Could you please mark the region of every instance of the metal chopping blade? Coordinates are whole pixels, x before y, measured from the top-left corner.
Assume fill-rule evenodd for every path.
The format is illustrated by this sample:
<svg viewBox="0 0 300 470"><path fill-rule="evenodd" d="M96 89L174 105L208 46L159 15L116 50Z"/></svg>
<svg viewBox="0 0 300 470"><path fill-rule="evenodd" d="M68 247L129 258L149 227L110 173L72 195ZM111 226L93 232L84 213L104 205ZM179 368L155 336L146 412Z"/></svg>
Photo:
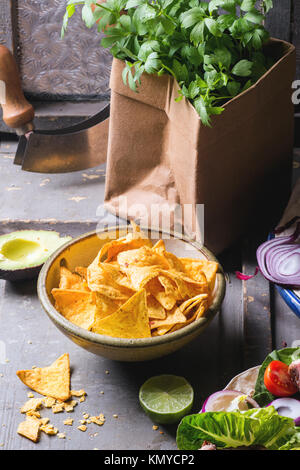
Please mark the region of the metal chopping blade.
<svg viewBox="0 0 300 470"><path fill-rule="evenodd" d="M104 109L95 115L79 124L65 129L50 132L40 131L33 131L21 136L14 161L15 164L21 165L23 170L27 171L45 173L62 173L82 170L100 165L106 161L108 134L108 130L109 104Z"/></svg>
<svg viewBox="0 0 300 470"><path fill-rule="evenodd" d="M44 173L62 173L82 170L100 165L106 161L108 134L108 120L110 109L109 104L98 113L84 121L68 128L51 131L34 130L33 122L34 116L34 110L32 106L25 98L22 91L17 65L11 52L4 46L0 45L0 81L5 84L5 101L2 105L4 122L11 128L15 129L20 138L15 158L14 163L22 166L22 170Z"/></svg>

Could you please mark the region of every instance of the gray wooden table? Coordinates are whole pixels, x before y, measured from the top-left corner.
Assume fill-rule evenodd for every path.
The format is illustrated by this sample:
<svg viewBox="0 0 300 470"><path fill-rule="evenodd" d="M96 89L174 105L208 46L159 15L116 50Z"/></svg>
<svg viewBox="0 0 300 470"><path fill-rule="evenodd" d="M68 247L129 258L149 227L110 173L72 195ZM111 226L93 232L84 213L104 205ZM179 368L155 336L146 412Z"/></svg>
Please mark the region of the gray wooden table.
<svg viewBox="0 0 300 470"><path fill-rule="evenodd" d="M194 411L198 412L204 398L209 394L225 386L230 379L242 370L260 363L268 352L300 340L300 321L288 308L273 288L260 275L246 283L236 279L234 274L235 270L242 270L252 273L255 267L255 248L267 235L259 231L220 257L227 275L227 291L222 310L202 336L181 350L165 358L143 363L121 363L98 357L81 349L61 334L45 315L36 295L36 282L11 283L0 280L0 449L103 449L107 450L128 449L176 449L175 436L176 428L160 426L158 430L153 430L151 421L140 408L138 401L138 391L141 384L151 376L164 373L183 375L190 381L195 391ZM62 175L44 175L25 173L11 163L16 144L2 142L0 153L0 198L0 233L26 228L52 229L73 236L89 231L102 220L97 215L103 199L104 181L104 168ZM54 414L49 410L43 411L43 416L49 416L60 432L66 432L66 440L42 434L40 442L36 444L18 435L16 430L23 417L18 410L26 400L28 390L15 375L17 369L48 365L66 351L70 354L73 389L84 388L88 394L85 402L78 405L72 414ZM91 423L85 433L76 429L84 412L95 415L103 412L107 419L103 428ZM295 151L295 178L300 176L300 153ZM62 425L66 417L73 417L73 426Z"/></svg>

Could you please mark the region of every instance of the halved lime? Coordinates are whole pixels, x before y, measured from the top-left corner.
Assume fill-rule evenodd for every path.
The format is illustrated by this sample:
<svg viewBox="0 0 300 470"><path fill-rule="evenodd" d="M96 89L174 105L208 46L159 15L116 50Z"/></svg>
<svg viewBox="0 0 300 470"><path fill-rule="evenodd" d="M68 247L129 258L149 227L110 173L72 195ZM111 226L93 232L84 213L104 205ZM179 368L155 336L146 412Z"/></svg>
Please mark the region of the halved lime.
<svg viewBox="0 0 300 470"><path fill-rule="evenodd" d="M153 421L159 424L167 424L176 423L180 421L182 417L189 413L193 404L194 394L192 386L187 381L184 377L172 375L160 375L148 379L141 387L139 393L139 400L141 405L144 410L150 417Z"/></svg>

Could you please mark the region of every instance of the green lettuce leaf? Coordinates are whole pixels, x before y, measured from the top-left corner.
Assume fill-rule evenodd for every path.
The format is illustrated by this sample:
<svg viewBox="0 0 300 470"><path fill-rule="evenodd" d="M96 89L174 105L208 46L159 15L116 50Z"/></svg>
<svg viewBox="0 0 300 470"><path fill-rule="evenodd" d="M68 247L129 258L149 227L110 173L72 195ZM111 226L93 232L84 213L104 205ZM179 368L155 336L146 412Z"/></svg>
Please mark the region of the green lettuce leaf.
<svg viewBox="0 0 300 470"><path fill-rule="evenodd" d="M266 358L260 368L258 376L255 387L255 393L253 397L257 402L260 406L266 406L276 398L267 389L264 383L264 374L267 367L272 361L277 360L289 365L294 361L300 358L300 348L284 348L284 349L272 351Z"/></svg>
<svg viewBox="0 0 300 470"><path fill-rule="evenodd" d="M244 412L210 412L195 414L184 417L178 427L177 434L177 444L179 449L184 450L195 450L199 449L204 441L208 441L216 445L218 449L258 445L263 446L271 450L276 450L300 446L300 435L299 428L295 427L293 419L281 416L277 412L273 406L265 408L252 409Z"/></svg>

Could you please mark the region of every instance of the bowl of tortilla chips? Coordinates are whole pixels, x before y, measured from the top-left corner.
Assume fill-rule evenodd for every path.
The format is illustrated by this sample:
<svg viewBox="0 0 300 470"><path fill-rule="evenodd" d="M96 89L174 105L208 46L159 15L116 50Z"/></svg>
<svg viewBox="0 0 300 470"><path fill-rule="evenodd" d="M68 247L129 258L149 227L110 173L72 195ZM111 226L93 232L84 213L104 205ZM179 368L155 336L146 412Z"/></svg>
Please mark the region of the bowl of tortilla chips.
<svg viewBox="0 0 300 470"><path fill-rule="evenodd" d="M38 281L38 294L42 305L47 314L57 327L75 343L93 353L116 360L127 361L144 361L167 355L182 347L203 332L219 310L225 294L225 278L221 267L212 253L204 247L177 234L150 229L142 229L133 222L130 226L112 227L87 233L75 238L56 251L43 266Z"/></svg>

